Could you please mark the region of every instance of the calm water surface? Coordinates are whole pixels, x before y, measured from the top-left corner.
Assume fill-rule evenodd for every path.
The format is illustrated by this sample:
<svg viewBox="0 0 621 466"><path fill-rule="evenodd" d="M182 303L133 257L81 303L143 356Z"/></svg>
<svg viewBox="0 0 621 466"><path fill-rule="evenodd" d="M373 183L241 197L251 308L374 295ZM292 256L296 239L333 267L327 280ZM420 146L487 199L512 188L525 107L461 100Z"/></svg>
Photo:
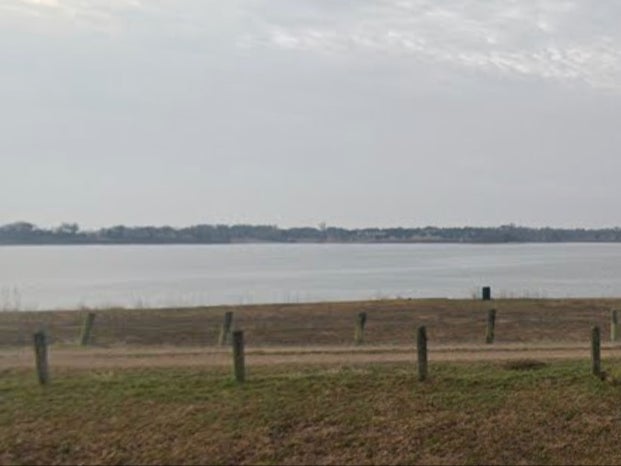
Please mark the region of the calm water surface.
<svg viewBox="0 0 621 466"><path fill-rule="evenodd" d="M68 246L0 247L0 309L45 309L116 306L128 307L323 301L396 297L470 297L483 285L491 285L495 296L520 297L621 297L621 244L415 245L270 245L144 246Z"/></svg>

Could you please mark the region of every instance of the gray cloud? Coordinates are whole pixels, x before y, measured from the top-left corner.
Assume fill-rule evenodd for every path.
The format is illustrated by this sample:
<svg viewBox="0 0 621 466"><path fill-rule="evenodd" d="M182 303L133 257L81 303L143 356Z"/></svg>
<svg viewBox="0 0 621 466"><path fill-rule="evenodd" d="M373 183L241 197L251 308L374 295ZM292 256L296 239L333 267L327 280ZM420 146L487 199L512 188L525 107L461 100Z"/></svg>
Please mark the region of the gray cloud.
<svg viewBox="0 0 621 466"><path fill-rule="evenodd" d="M479 2L469 0L458 0L446 2L434 2L427 0L388 0L381 2L359 2L358 6L334 12L337 17L323 23L314 19L293 21L283 15L266 19L258 30L242 39L241 43L325 53L352 53L364 51L402 55L405 59L452 64L493 73L529 76L560 81L570 84L582 84L618 92L621 88L621 38L614 20L621 12L621 8L613 4L561 1Z"/></svg>
<svg viewBox="0 0 621 466"><path fill-rule="evenodd" d="M609 2L364 1L171 1L6 0L0 6L0 118L4 136L0 139L0 222L25 219L46 224L72 220L95 226L117 223L269 222L283 225L328 223L346 225L496 224L509 222L568 226L621 224L618 208L621 135L616 126L621 117L619 86L619 34L614 23L620 8Z"/></svg>
<svg viewBox="0 0 621 466"><path fill-rule="evenodd" d="M243 48L270 47L310 52L339 54L363 52L395 55L406 59L459 66L487 72L555 80L571 85L582 84L617 92L621 89L621 37L615 19L621 15L621 7L609 2L542 0L483 2L471 0L452 0L439 3L428 0L396 0L344 2L311 1L270 3L263 1L231 2L224 6L217 2L145 2L138 0L113 0L109 2L94 2L87 0L11 0L0 6L6 12L70 23L77 27L114 35L134 35L156 30L160 41L162 36L191 42L216 37L230 41Z"/></svg>

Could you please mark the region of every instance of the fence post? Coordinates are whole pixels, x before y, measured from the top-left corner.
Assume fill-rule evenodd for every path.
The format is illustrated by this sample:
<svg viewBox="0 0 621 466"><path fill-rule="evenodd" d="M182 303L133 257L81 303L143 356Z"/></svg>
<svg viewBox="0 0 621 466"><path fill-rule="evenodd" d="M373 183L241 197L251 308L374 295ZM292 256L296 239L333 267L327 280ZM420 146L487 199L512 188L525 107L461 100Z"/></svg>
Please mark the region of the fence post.
<svg viewBox="0 0 621 466"><path fill-rule="evenodd" d="M428 367L427 342L427 338L425 325L418 328L417 333L417 346L418 368L418 375L419 381L425 381L427 377Z"/></svg>
<svg viewBox="0 0 621 466"><path fill-rule="evenodd" d="M598 326L593 326L591 334L591 344L592 366L592 374L598 377L601 377L601 347L600 330Z"/></svg>
<svg viewBox="0 0 621 466"><path fill-rule="evenodd" d="M233 313L234 312L230 311L225 312L223 324L222 324L219 337L219 345L222 346L226 345L228 343L231 331L232 322L233 318Z"/></svg>
<svg viewBox="0 0 621 466"><path fill-rule="evenodd" d="M367 317L366 312L360 312L357 316L356 320L354 340L355 340L355 344L359 345L363 343L364 339L364 333Z"/></svg>
<svg viewBox="0 0 621 466"><path fill-rule="evenodd" d="M616 309L611 311L611 341L614 342L618 341L619 337L619 329L618 312Z"/></svg>
<svg viewBox="0 0 621 466"><path fill-rule="evenodd" d="M482 288L482 299L483 301L487 301L491 300L491 287L487 286L486 286Z"/></svg>
<svg viewBox="0 0 621 466"><path fill-rule="evenodd" d="M495 308L488 311L487 319L486 338L486 343L489 344L493 343L495 338L495 330L496 312Z"/></svg>
<svg viewBox="0 0 621 466"><path fill-rule="evenodd" d="M95 313L90 312L85 315L81 332L80 342L81 346L88 346L90 343L92 329L96 315Z"/></svg>
<svg viewBox="0 0 621 466"><path fill-rule="evenodd" d="M235 380L239 383L243 383L245 380L245 367L244 344L244 336L243 331L234 331L233 334L233 356L234 368Z"/></svg>
<svg viewBox="0 0 621 466"><path fill-rule="evenodd" d="M42 385L47 385L49 381L48 359L47 354L47 341L45 331L38 331L33 335L34 339L34 349L35 353L36 369L39 382Z"/></svg>

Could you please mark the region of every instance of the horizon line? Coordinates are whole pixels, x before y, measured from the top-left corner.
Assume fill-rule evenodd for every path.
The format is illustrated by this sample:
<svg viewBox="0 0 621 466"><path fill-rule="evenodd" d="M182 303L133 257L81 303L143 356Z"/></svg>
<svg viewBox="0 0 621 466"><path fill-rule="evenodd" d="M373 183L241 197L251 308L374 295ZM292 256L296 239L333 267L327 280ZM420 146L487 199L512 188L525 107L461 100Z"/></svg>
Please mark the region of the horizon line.
<svg viewBox="0 0 621 466"><path fill-rule="evenodd" d="M514 223L505 223L488 226L469 224L442 226L430 224L422 226L380 226L348 227L319 222L314 225L304 224L293 226L281 226L276 223L242 223L238 222L232 223L219 222L207 223L188 223L183 225L163 224L128 224L118 223L97 227L83 227L77 222L61 222L55 225L48 225L44 226L28 221L20 220L6 223L0 223L0 228L16 225L32 225L35 229L52 230L67 226L77 226L79 232L98 231L120 227L127 228L161 228L184 229L202 226L219 227L234 227L238 226L253 227L270 227L280 230L303 229L309 228L318 230L327 229L339 229L351 231L360 230L379 230L402 229L408 230L427 229L503 229L520 229L543 230L547 229L554 230L584 230L588 231L605 230L616 230L621 229L620 225L601 226L597 227L593 226L588 227L580 226L531 226Z"/></svg>

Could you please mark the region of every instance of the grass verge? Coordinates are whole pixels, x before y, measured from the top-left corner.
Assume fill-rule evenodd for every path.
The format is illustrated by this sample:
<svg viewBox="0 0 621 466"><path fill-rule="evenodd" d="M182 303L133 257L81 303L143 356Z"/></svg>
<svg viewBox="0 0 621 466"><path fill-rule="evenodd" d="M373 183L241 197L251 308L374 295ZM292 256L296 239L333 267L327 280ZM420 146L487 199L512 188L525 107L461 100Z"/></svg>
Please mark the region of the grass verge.
<svg viewBox="0 0 621 466"><path fill-rule="evenodd" d="M111 309L98 311L93 328L92 342L97 346L143 346L147 345L204 346L217 346L219 333L225 312L234 311L234 328L243 329L248 343L254 346L349 345L354 342L354 325L359 312L364 311L368 316L365 332L365 342L372 345L411 344L416 327L423 325L427 326L430 343L481 343L485 342L486 318L491 306L497 309L496 341L500 343L539 342L584 342L589 340L592 325L599 325L605 337L609 333L610 309L621 307L619 299L510 299L487 302L471 300L427 299L413 300L400 300L274 305L229 306L177 309ZM84 313L73 311L43 311L39 312L0 312L0 347L31 346L33 332L45 328L50 343L76 345L79 341Z"/></svg>
<svg viewBox="0 0 621 466"><path fill-rule="evenodd" d="M126 370L56 373L51 387L38 387L31 372L7 371L0 376L0 463L5 464L81 463L86 464L176 464L180 463L221 464L384 464L407 463L436 464L600 464L621 463L621 451L617 446L621 433L621 387L594 379L586 362L557 362L549 364L508 365L501 363L433 364L429 382L417 383L413 366L407 364L347 366L338 368L267 367L250 370L248 383L241 387L232 382L228 370ZM606 361L606 368L615 375L621 374L621 361Z"/></svg>

